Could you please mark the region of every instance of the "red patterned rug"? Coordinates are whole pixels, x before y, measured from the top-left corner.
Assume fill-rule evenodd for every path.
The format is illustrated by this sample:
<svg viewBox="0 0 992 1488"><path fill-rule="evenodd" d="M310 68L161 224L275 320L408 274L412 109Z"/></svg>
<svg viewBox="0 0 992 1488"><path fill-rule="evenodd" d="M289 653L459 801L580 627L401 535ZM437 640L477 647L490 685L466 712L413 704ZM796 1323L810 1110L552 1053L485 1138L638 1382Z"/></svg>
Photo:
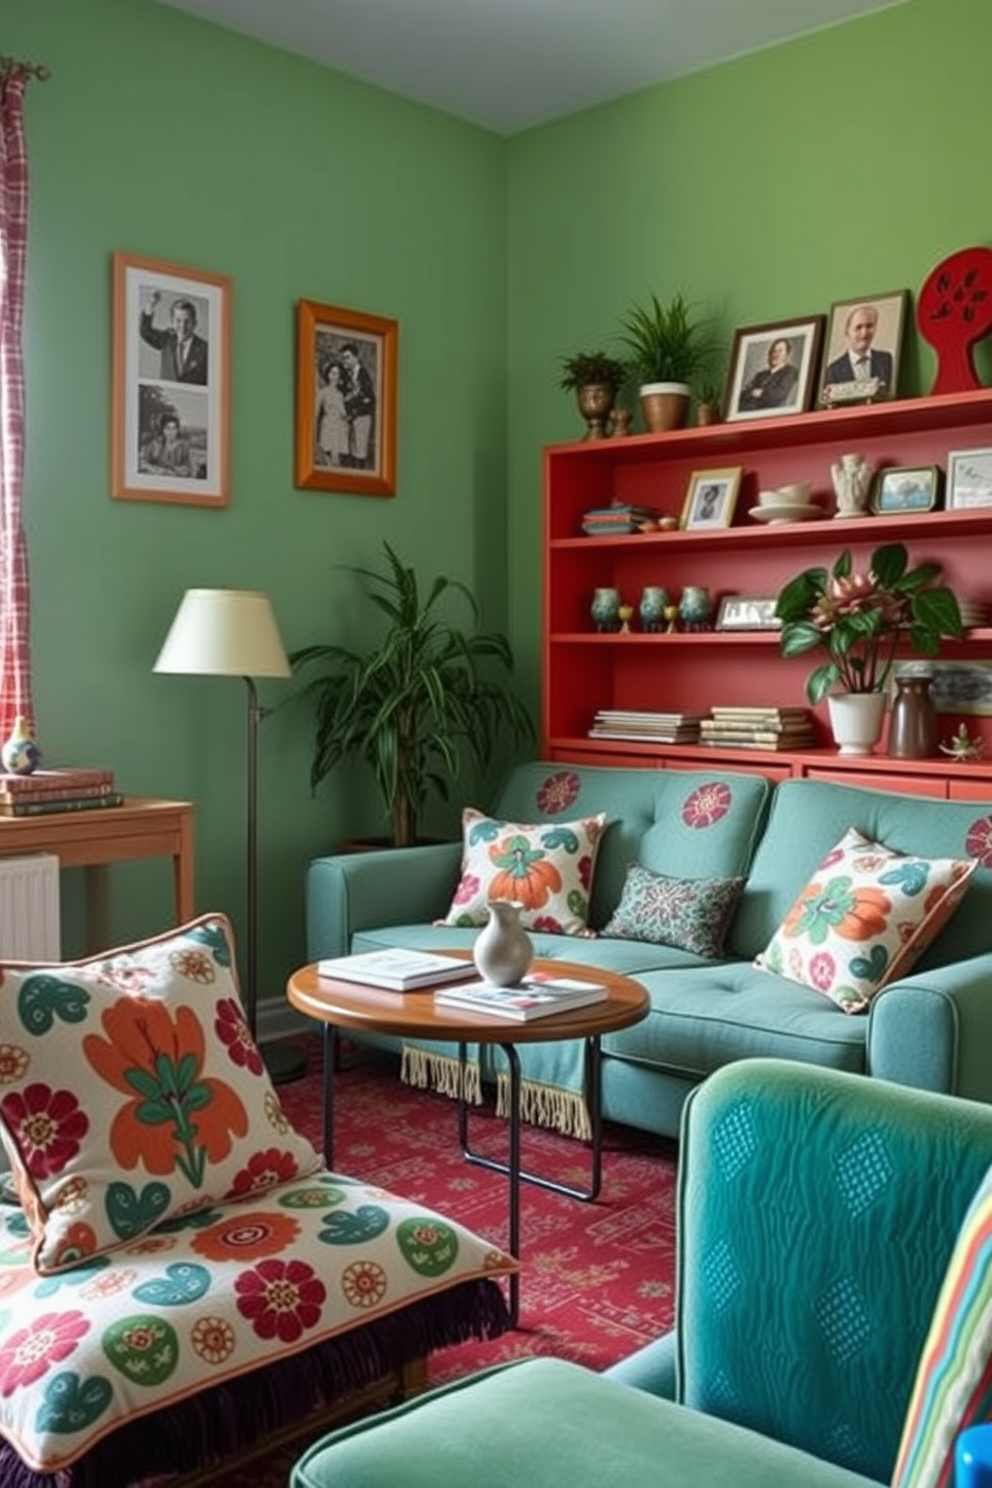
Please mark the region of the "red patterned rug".
<svg viewBox="0 0 992 1488"><path fill-rule="evenodd" d="M602 1193L595 1203L582 1202L527 1184L522 1187L520 1327L494 1340L460 1345L434 1354L429 1361L429 1384L436 1385L497 1362L532 1355L556 1355L601 1370L667 1330L673 1315L676 1144L610 1125L605 1132ZM507 1185L504 1177L464 1162L457 1144L457 1111L453 1101L401 1085L393 1057L348 1047L345 1068L336 1077L335 1168L423 1202L505 1245L507 1238ZM590 1153L585 1145L530 1127L523 1128L523 1166L573 1186L587 1186ZM309 1075L279 1089L289 1119L319 1146L321 1138L320 1040L308 1040ZM207 1481L219 1488L286 1488L289 1468L305 1445L298 1440L240 1471L215 1469ZM501 1160L505 1157L506 1125L488 1106L473 1112L470 1133L474 1148Z"/></svg>

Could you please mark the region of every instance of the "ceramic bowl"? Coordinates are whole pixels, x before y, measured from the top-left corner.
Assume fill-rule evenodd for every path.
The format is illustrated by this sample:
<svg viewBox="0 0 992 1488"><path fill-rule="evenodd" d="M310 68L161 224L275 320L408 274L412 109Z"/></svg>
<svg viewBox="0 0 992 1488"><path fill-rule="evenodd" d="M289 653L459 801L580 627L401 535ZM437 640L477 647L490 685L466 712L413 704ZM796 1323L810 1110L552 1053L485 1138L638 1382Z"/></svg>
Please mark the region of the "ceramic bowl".
<svg viewBox="0 0 992 1488"><path fill-rule="evenodd" d="M811 497L811 486L809 482L800 482L784 485L777 490L776 497L778 501L799 504L805 504L809 502Z"/></svg>

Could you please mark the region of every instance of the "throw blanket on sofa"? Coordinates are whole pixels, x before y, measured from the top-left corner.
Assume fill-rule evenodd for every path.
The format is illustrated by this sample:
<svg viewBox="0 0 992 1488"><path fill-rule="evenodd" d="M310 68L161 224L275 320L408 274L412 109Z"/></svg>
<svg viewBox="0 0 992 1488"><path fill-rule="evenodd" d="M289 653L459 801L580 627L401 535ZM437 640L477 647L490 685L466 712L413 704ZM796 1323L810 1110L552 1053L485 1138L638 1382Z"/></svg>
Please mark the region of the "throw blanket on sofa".
<svg viewBox="0 0 992 1488"><path fill-rule="evenodd" d="M521 1063L521 1118L526 1122L551 1129L565 1136L589 1141L592 1131L586 1096L585 1042L579 1038L517 1048ZM482 1104L484 1082L495 1083L497 1115L508 1116L510 1077L499 1046L484 1046L460 1060L456 1045L425 1041L405 1041L402 1047L401 1079L417 1088L428 1088L454 1099L463 1098L470 1104ZM528 1064L539 1066L540 1079L528 1073Z"/></svg>
<svg viewBox="0 0 992 1488"><path fill-rule="evenodd" d="M378 1343L367 1341L380 1321L405 1309L396 1326L410 1320L410 1355L474 1336L497 1336L508 1319L494 1280L519 1269L513 1258L455 1222L384 1191L333 1173L319 1172L239 1204L225 1203L162 1225L134 1242L75 1268L45 1277L31 1267L28 1224L20 1208L6 1207L0 1220L0 1434L10 1446L0 1447L0 1481L8 1488L39 1488L58 1472L60 1488L110 1481L86 1468L107 1437L150 1413L181 1409L215 1386L251 1384L251 1374L337 1340L349 1345L340 1358L355 1360L354 1383L369 1382L360 1364L363 1352L376 1365ZM154 1469L161 1427L147 1427L147 1470Z"/></svg>

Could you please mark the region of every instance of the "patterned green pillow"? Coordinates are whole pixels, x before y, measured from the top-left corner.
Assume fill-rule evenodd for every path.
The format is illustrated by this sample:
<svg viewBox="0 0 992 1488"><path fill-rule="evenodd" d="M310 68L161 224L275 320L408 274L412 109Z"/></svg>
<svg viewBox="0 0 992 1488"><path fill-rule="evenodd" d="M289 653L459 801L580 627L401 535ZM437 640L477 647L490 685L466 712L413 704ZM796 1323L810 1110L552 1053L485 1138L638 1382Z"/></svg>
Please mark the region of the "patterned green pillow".
<svg viewBox="0 0 992 1488"><path fill-rule="evenodd" d="M945 1488L953 1481L955 1440L965 1428L992 1420L992 1169L980 1185L962 1225L943 1283L917 1370L892 1480L893 1488Z"/></svg>
<svg viewBox="0 0 992 1488"><path fill-rule="evenodd" d="M213 913L155 938L78 962L49 965L10 962L0 967L0 1132L34 1242L33 1261L38 1272L57 1272L132 1242L163 1221L229 1200L246 1198L318 1170L322 1162L316 1151L288 1122L245 1020L238 986L231 926L224 916Z"/></svg>
<svg viewBox="0 0 992 1488"><path fill-rule="evenodd" d="M978 859L932 859L901 853L868 839L853 826L819 865L755 965L805 985L829 997L847 1013L860 1013L887 983L908 970L951 917L965 893Z"/></svg>
<svg viewBox="0 0 992 1488"><path fill-rule="evenodd" d="M597 852L606 822L605 813L574 821L527 824L496 820L471 807L462 811L463 851L460 880L443 924L462 926L484 925L488 919L487 904L492 899L518 902L522 907L520 922L524 927L554 934L592 936L588 926L590 896Z"/></svg>
<svg viewBox="0 0 992 1488"><path fill-rule="evenodd" d="M604 936L642 941L675 947L709 958L722 957L725 935L745 883L745 878L676 879L656 873L638 864L632 864L628 869L620 902L603 931Z"/></svg>

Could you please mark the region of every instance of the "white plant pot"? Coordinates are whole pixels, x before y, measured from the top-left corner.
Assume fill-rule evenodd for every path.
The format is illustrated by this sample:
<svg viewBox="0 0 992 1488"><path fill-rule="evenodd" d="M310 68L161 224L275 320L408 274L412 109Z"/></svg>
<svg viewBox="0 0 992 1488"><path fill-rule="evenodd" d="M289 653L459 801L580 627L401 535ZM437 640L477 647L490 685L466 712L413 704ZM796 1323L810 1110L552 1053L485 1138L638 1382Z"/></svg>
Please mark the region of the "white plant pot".
<svg viewBox="0 0 992 1488"><path fill-rule="evenodd" d="M869 755L881 736L885 710L885 694L875 692L870 693L830 695L827 699L832 732L841 755Z"/></svg>

